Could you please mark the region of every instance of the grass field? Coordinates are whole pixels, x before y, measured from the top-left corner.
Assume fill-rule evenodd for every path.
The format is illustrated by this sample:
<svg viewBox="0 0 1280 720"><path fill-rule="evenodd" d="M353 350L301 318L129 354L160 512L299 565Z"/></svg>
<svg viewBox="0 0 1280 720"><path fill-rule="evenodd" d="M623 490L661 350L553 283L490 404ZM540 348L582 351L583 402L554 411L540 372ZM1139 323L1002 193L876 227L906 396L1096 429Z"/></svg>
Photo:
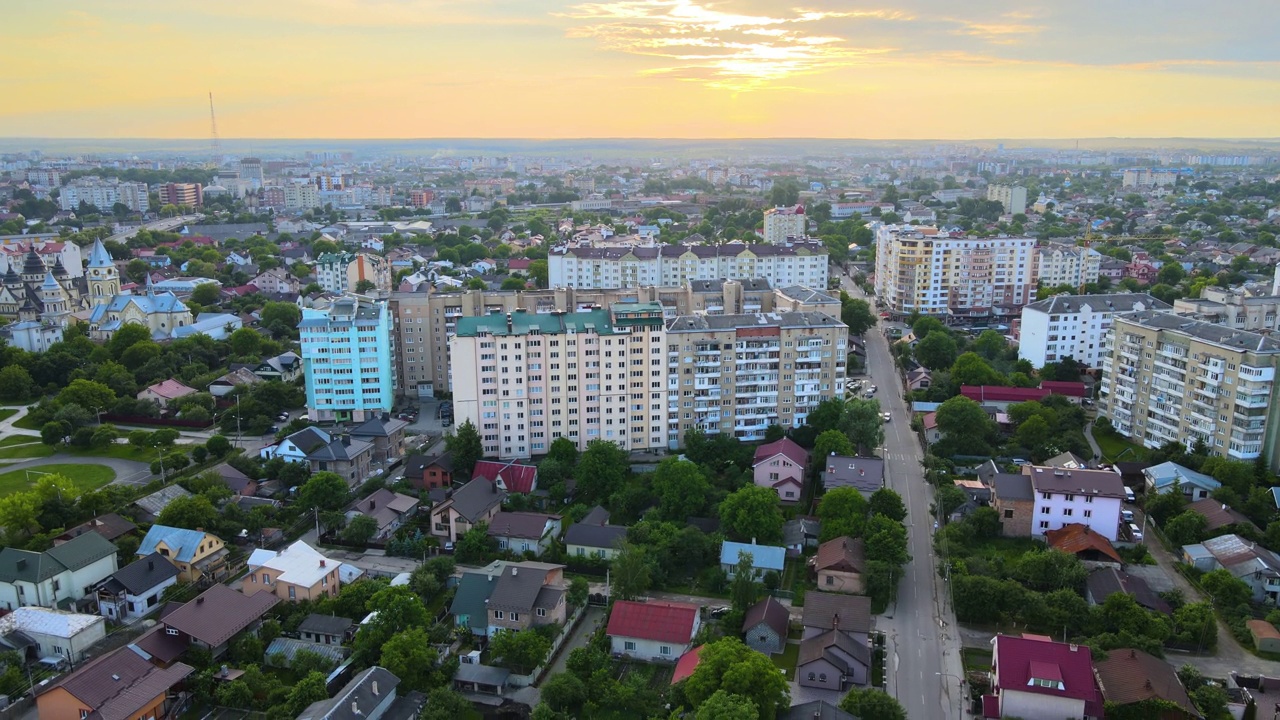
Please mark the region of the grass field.
<svg viewBox="0 0 1280 720"><path fill-rule="evenodd" d="M29 414L13 422L13 426L19 428L30 430L38 431L41 429L39 425L35 424L31 415ZM10 413L4 417L8 417L17 411L7 409L4 412Z"/></svg>
<svg viewBox="0 0 1280 720"><path fill-rule="evenodd" d="M61 474L72 480L79 492L85 492L102 487L115 479L115 471L101 464L52 464L39 466L28 470L16 470L0 474L0 497L26 490L35 484L43 474Z"/></svg>
<svg viewBox="0 0 1280 720"><path fill-rule="evenodd" d="M28 442L24 444L11 443L0 445L0 459L26 459L46 457L54 454L55 449L40 442L38 438L34 438L34 443ZM30 436L20 436L25 439ZM13 438L5 438L8 440Z"/></svg>
<svg viewBox="0 0 1280 720"><path fill-rule="evenodd" d="M769 656L776 667L783 670L788 680L794 680L795 672L798 660L799 645L787 643L784 647L783 653Z"/></svg>
<svg viewBox="0 0 1280 720"><path fill-rule="evenodd" d="M17 409L11 408L0 408L0 421L6 420L11 417L17 413Z"/></svg>
<svg viewBox="0 0 1280 720"><path fill-rule="evenodd" d="M10 436L0 439L0 447L6 447L16 445L28 444L33 442L40 443L41 441L40 437L33 435L15 434Z"/></svg>
<svg viewBox="0 0 1280 720"><path fill-rule="evenodd" d="M108 447L101 449L80 449L67 447L62 450L67 454L88 457L102 457L146 463L150 463L158 459L157 448L138 448L132 445L121 443L115 443ZM165 450L166 455L175 452L189 453L195 445L175 445Z"/></svg>
<svg viewBox="0 0 1280 720"><path fill-rule="evenodd" d="M1098 431L1091 427L1089 431L1093 433L1094 438L1103 454L1104 459L1115 461L1119 459L1127 461L1140 461L1146 456L1147 450L1138 444L1132 443L1117 435ZM1125 452L1130 449L1133 452Z"/></svg>

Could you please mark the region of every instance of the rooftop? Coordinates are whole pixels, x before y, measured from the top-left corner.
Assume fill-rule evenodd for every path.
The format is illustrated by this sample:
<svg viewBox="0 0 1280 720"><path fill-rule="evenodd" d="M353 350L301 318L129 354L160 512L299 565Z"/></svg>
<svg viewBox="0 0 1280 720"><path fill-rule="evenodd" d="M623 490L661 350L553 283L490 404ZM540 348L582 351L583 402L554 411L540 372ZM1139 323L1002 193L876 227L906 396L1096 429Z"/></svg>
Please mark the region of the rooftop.
<svg viewBox="0 0 1280 720"><path fill-rule="evenodd" d="M159 584L172 578L176 578L180 572L178 567L158 553L152 553L133 562L114 573L108 583L113 581L130 594L140 595Z"/></svg>
<svg viewBox="0 0 1280 720"><path fill-rule="evenodd" d="M537 513L500 511L489 521L488 534L495 537L510 537L526 539L539 540L546 534L548 523L559 520L560 516Z"/></svg>
<svg viewBox="0 0 1280 720"><path fill-rule="evenodd" d="M278 552L262 549L255 549L246 563L250 569L264 567L278 571L277 581L309 588L321 582L322 578L338 567L337 562L330 560L303 541L298 541Z"/></svg>
<svg viewBox="0 0 1280 720"><path fill-rule="evenodd" d="M753 567L758 570L773 570L781 573L784 568L786 552L785 547L742 543L729 541L723 541L720 558L721 564L737 565L741 554L746 553L752 555Z"/></svg>
<svg viewBox="0 0 1280 720"><path fill-rule="evenodd" d="M805 627L826 630L837 629L847 632L865 633L870 631L872 624L870 597L818 591L806 592L802 623Z"/></svg>
<svg viewBox="0 0 1280 720"><path fill-rule="evenodd" d="M754 465L757 465L778 455L782 455L798 465L803 466L807 463L808 453L804 448L790 439L784 438L757 447L754 456Z"/></svg>
<svg viewBox="0 0 1280 720"><path fill-rule="evenodd" d="M1114 294L1080 295L1060 295L1026 305L1027 309L1051 314L1079 314L1085 306L1094 312L1127 312L1149 310L1171 310L1172 306L1146 293L1118 293Z"/></svg>
<svg viewBox="0 0 1280 720"><path fill-rule="evenodd" d="M1106 659L1095 662L1095 672L1101 692L1106 701L1120 706L1156 698L1176 704L1192 717L1199 717L1200 713L1191 701L1175 670L1170 664L1143 651L1135 649L1116 649L1108 651Z"/></svg>
<svg viewBox="0 0 1280 720"><path fill-rule="evenodd" d="M0 637L16 631L40 634L69 639L96 624L106 622L102 615L93 615L64 612L30 605L17 608L0 618Z"/></svg>
<svg viewBox="0 0 1280 720"><path fill-rule="evenodd" d="M163 618L164 624L216 648L255 622L269 609L281 601L273 593L261 592L248 596L219 583L211 587L203 593Z"/></svg>
<svg viewBox="0 0 1280 720"><path fill-rule="evenodd" d="M189 562L194 559L199 548L203 545L208 534L203 531L160 525L153 525L139 545L138 554L143 556L153 554L162 544L168 551L168 557L177 562Z"/></svg>
<svg viewBox="0 0 1280 720"><path fill-rule="evenodd" d="M477 337L483 334L500 336L551 335L590 332L600 335L618 334L609 311L602 309L596 309L576 312L530 313L520 308L511 313L492 312L488 315L458 318L455 334L459 337Z"/></svg>
<svg viewBox="0 0 1280 720"><path fill-rule="evenodd" d="M1091 653L1088 647L1029 636L997 635L993 642L994 650L993 664L996 676L996 686L1032 693L1085 701L1085 716L1102 717L1102 699L1095 682ZM1043 681L1047 686L1034 682Z"/></svg>
<svg viewBox="0 0 1280 720"><path fill-rule="evenodd" d="M1023 473L1030 476L1033 487L1036 492L1091 495L1100 497L1125 498L1126 494L1121 477L1118 473L1108 470L1092 470L1068 469L1040 466L1023 466Z"/></svg>
<svg viewBox="0 0 1280 720"><path fill-rule="evenodd" d="M1223 325L1190 319L1169 313L1146 310L1116 316L1116 332L1120 332L1119 323L1131 323L1147 328L1180 333L1203 342L1236 352L1252 352L1266 354L1280 353L1280 341L1274 337L1231 328Z"/></svg>
<svg viewBox="0 0 1280 720"><path fill-rule="evenodd" d="M807 312L793 312L715 315L688 315L677 317L667 328L669 333L744 329L769 327L792 328L841 328L846 327L840 320L820 312L811 311Z"/></svg>
<svg viewBox="0 0 1280 720"><path fill-rule="evenodd" d="M610 615L607 631L608 635L616 637L629 637L676 644L689 643L697 627L699 606L685 603L656 601L642 602L620 600L615 603Z"/></svg>
<svg viewBox="0 0 1280 720"><path fill-rule="evenodd" d="M166 669L156 667L127 646L96 657L42 690L42 695L59 686L82 703L97 710L88 716L94 720L124 720L136 716L156 698L194 672L194 668L178 662Z"/></svg>
<svg viewBox="0 0 1280 720"><path fill-rule="evenodd" d="M814 559L814 568L819 571L830 569L840 571L861 573L865 568L865 545L862 538L838 537L821 544Z"/></svg>

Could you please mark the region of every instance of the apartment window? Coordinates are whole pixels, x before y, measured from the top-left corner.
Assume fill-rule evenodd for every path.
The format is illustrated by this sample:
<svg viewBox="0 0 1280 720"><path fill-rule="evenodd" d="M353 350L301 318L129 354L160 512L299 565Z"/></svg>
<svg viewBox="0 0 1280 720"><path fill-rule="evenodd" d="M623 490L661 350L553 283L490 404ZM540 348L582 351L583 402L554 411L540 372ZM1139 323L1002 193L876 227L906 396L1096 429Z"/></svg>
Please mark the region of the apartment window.
<svg viewBox="0 0 1280 720"><path fill-rule="evenodd" d="M1093 501L1093 496L1089 495L1088 495L1084 497L1084 502L1087 503L1092 503Z"/></svg>
<svg viewBox="0 0 1280 720"><path fill-rule="evenodd" d="M1039 525L1040 529L1048 529L1049 527L1049 522L1047 521L1041 521Z"/></svg>
<svg viewBox="0 0 1280 720"><path fill-rule="evenodd" d="M1050 512L1050 508L1046 506L1041 508L1041 513L1044 514L1049 514Z"/></svg>
<svg viewBox="0 0 1280 720"><path fill-rule="evenodd" d="M519 621L519 613L513 611L511 614L511 621Z"/></svg>
<svg viewBox="0 0 1280 720"><path fill-rule="evenodd" d="M1083 517L1087 518L1091 518L1092 516L1092 511L1090 510L1083 510Z"/></svg>
<svg viewBox="0 0 1280 720"><path fill-rule="evenodd" d="M1052 493L1044 492L1046 493L1042 493L1042 499L1045 500L1051 500L1052 498Z"/></svg>
<svg viewBox="0 0 1280 720"><path fill-rule="evenodd" d="M1067 508L1063 510L1063 515L1068 517L1073 515L1073 509L1071 508Z"/></svg>
<svg viewBox="0 0 1280 720"><path fill-rule="evenodd" d="M1072 494L1068 494L1066 495L1065 496L1065 501L1070 502L1074 501L1074 495Z"/></svg>

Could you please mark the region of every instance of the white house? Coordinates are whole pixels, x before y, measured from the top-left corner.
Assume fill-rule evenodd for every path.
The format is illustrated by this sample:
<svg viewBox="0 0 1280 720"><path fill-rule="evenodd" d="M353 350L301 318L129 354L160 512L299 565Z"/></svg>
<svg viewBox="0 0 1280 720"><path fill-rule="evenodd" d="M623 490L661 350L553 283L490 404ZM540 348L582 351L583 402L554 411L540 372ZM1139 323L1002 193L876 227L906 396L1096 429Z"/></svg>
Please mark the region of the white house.
<svg viewBox="0 0 1280 720"><path fill-rule="evenodd" d="M286 437L278 444L265 447L260 452L260 456L265 459L280 457L288 462L307 463L309 453L316 448L330 443L332 439L328 433L316 427L308 427Z"/></svg>
<svg viewBox="0 0 1280 720"><path fill-rule="evenodd" d="M118 622L145 615L159 606L164 590L177 584L180 571L176 565L156 551L130 564L111 575L97 587L97 593L99 614Z"/></svg>
<svg viewBox="0 0 1280 720"><path fill-rule="evenodd" d="M1088 367L1098 368L1107 354L1104 339L1116 313L1145 310L1170 310L1172 306L1144 293L1122 293L1102 295L1058 295L1022 307L1019 337L1019 358L1030 361L1036 368L1070 357Z"/></svg>
<svg viewBox="0 0 1280 720"><path fill-rule="evenodd" d="M40 553L8 547L0 551L0 607L10 610L25 606L56 607L60 605L81 600L92 593L91 589L118 569L117 547L95 532L89 532Z"/></svg>
<svg viewBox="0 0 1280 720"><path fill-rule="evenodd" d="M613 605L607 628L612 654L642 661L674 663L691 648L693 640L701 626L699 607L691 604L674 602L640 602L619 600Z"/></svg>
<svg viewBox="0 0 1280 720"><path fill-rule="evenodd" d="M0 637L7 637L14 633L22 633L35 644L34 650L42 657L59 657L76 664L84 659L86 651L93 645L105 638L106 619L100 616L59 611L35 607L21 607L0 618Z"/></svg>
<svg viewBox="0 0 1280 720"><path fill-rule="evenodd" d="M1218 569L1225 569L1250 586L1254 601L1280 602L1280 556L1234 534L1228 534L1209 539L1201 543L1182 546L1182 561L1206 572Z"/></svg>
<svg viewBox="0 0 1280 720"><path fill-rule="evenodd" d="M561 516L536 513L500 511L493 516L489 523L488 536L495 538L499 549L519 554L530 552L539 557L549 548L552 541L561 534Z"/></svg>
<svg viewBox="0 0 1280 720"><path fill-rule="evenodd" d="M247 252L243 254L237 251L232 251L227 255L226 260L227 263L239 266L244 266L252 263L252 257Z"/></svg>
<svg viewBox="0 0 1280 720"><path fill-rule="evenodd" d="M1117 539L1121 512L1126 493L1120 475L1110 470L1087 470L1027 465L1022 472L1030 476L1033 493L1033 510L1031 531L1032 537L1043 537L1046 532L1072 523L1083 524L1113 542Z"/></svg>
<svg viewBox="0 0 1280 720"><path fill-rule="evenodd" d="M1171 492L1175 484L1191 503L1205 498L1222 485L1219 481L1209 476L1190 469L1173 462L1169 461L1146 468L1142 471L1148 495Z"/></svg>

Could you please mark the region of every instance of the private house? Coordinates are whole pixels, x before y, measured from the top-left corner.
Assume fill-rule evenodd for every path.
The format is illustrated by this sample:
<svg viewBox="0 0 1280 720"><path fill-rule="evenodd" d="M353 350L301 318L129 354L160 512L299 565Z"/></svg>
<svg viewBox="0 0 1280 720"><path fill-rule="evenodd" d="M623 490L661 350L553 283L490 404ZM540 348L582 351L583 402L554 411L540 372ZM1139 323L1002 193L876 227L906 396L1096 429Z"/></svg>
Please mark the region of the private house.
<svg viewBox="0 0 1280 720"><path fill-rule="evenodd" d="M92 588L118 570L117 547L95 532L89 532L40 553L9 547L0 550L0 607L10 611L27 605L49 608L74 608L82 600L92 594Z"/></svg>
<svg viewBox="0 0 1280 720"><path fill-rule="evenodd" d="M156 718L167 718L174 707L178 687L195 669L179 662L167 667L158 667L126 646L93 659L40 691L35 699L39 720L62 720Z"/></svg>
<svg viewBox="0 0 1280 720"><path fill-rule="evenodd" d="M1024 720L1062 720L1067 717L1088 720L1101 719L1103 715L1103 699L1095 680L1090 649L1083 646L1056 642L1046 637L1031 635L1014 636L998 635L992 640L993 652L990 694L983 696L983 718L1020 718Z"/></svg>
<svg viewBox="0 0 1280 720"><path fill-rule="evenodd" d="M904 384L907 392L923 389L928 389L931 385L931 374L929 370L923 367L916 367L906 373Z"/></svg>
<svg viewBox="0 0 1280 720"><path fill-rule="evenodd" d="M264 614L281 600L273 593L261 592L246 595L222 584L215 584L194 599L162 616L156 630L140 638L136 645L160 662L170 662L191 645L208 649L216 660L226 651L231 640L241 632L256 630Z"/></svg>
<svg viewBox="0 0 1280 720"><path fill-rule="evenodd" d="M816 700L794 705L787 709L779 711L776 720L860 720L857 717L841 709L836 705L824 700Z"/></svg>
<svg viewBox="0 0 1280 720"><path fill-rule="evenodd" d="M789 626L789 610L772 596L768 595L745 612L742 632L745 644L762 653L770 655L782 652L785 648Z"/></svg>
<svg viewBox="0 0 1280 720"><path fill-rule="evenodd" d="M377 524L378 530L374 536L373 541L383 541L389 539L393 533L416 515L420 506L420 501L416 498L384 488L381 488L368 496L357 500L350 504L345 512L348 522L361 515L371 517Z"/></svg>
<svg viewBox="0 0 1280 720"><path fill-rule="evenodd" d="M621 542L627 537L627 527L608 525L609 512L597 505L583 520L570 526L565 535L566 552L569 557L586 557L610 560L616 556Z"/></svg>
<svg viewBox="0 0 1280 720"><path fill-rule="evenodd" d="M699 645L680 656L675 666L670 684L673 686L691 676L696 669L699 662L703 645Z"/></svg>
<svg viewBox="0 0 1280 720"><path fill-rule="evenodd" d="M512 462L478 461L472 473L472 479L484 479L509 494L531 494L537 489L537 466Z"/></svg>
<svg viewBox="0 0 1280 720"><path fill-rule="evenodd" d="M941 441L942 437L942 433L937 423L937 412L930 412L925 414L921 418L921 424L926 444L931 446Z"/></svg>
<svg viewBox="0 0 1280 720"><path fill-rule="evenodd" d="M137 393L137 399L144 401L150 400L155 402L162 408L168 408L171 403L183 397L195 394L199 391L173 379L168 379L150 386Z"/></svg>
<svg viewBox="0 0 1280 720"><path fill-rule="evenodd" d="M452 483L454 469L451 454L447 452L438 456L428 457L421 455L410 455L404 462L404 478L419 490L430 490L449 487Z"/></svg>
<svg viewBox="0 0 1280 720"><path fill-rule="evenodd" d="M1280 599L1280 556L1235 534L1228 534L1209 539L1201 543L1182 546L1182 561L1206 572L1218 569L1226 569L1234 576L1250 586L1254 600L1276 602Z"/></svg>
<svg viewBox="0 0 1280 720"><path fill-rule="evenodd" d="M1082 561L1092 564L1113 564L1118 567L1123 564L1123 560L1108 540L1088 527L1078 523L1070 523L1056 530L1049 530L1044 534L1048 547L1077 557Z"/></svg>
<svg viewBox="0 0 1280 720"><path fill-rule="evenodd" d="M1250 529L1254 532L1259 532L1259 530L1248 517L1225 504L1211 498L1206 498L1189 504L1186 508L1187 511L1196 512L1206 518L1205 532L1212 534L1221 529L1236 526Z"/></svg>
<svg viewBox="0 0 1280 720"><path fill-rule="evenodd" d="M1107 651L1107 659L1098 661L1093 666L1099 689L1105 702L1118 706L1118 712L1122 712L1126 706L1150 700L1158 700L1173 704L1178 710L1170 708L1159 713L1157 720L1191 720L1200 718L1201 714L1192 702L1172 665L1141 650L1126 648ZM1276 629L1267 624L1274 634ZM1280 641L1280 633L1275 636Z"/></svg>
<svg viewBox="0 0 1280 720"><path fill-rule="evenodd" d="M98 585L96 590L99 614L118 622L146 615L158 606L165 589L178 583L179 568L158 553L152 553L120 569Z"/></svg>
<svg viewBox="0 0 1280 720"><path fill-rule="evenodd" d="M1121 512L1126 493L1119 474L1109 470L1091 470L1069 469L1025 465L1022 473L1030 477L1033 492L1034 524L1031 529L1031 537L1042 537L1049 531L1074 523L1082 524L1112 542L1117 539Z"/></svg>
<svg viewBox="0 0 1280 720"><path fill-rule="evenodd" d="M804 610L802 615L803 639L808 639L822 635L833 630L838 630L849 635L861 645L868 645L872 625L871 602L868 596L813 591L806 593Z"/></svg>
<svg viewBox="0 0 1280 720"><path fill-rule="evenodd" d="M352 437L369 443L373 445L372 464L380 466L385 466L398 460L403 456L405 431L408 424L405 420L392 418L389 413L384 413L380 416L372 417L349 431Z"/></svg>
<svg viewBox="0 0 1280 720"><path fill-rule="evenodd" d="M285 437L277 444L264 448L259 454L265 459L280 457L291 462L308 463L308 454L313 450L329 444L333 439L329 433L317 427L306 427Z"/></svg>
<svg viewBox="0 0 1280 720"><path fill-rule="evenodd" d="M323 645L341 645L350 640L354 633L353 629L354 625L353 621L348 618L330 615L323 615L314 613L307 616L298 627L299 636L303 641Z"/></svg>
<svg viewBox="0 0 1280 720"><path fill-rule="evenodd" d="M1280 653L1280 631L1272 623L1257 618L1248 620L1246 624L1256 649L1260 652L1275 653Z"/></svg>
<svg viewBox="0 0 1280 720"><path fill-rule="evenodd" d="M750 544L727 541L723 541L721 551L720 562L728 577L732 579L736 573L741 554L747 554L751 556L753 570L757 578L763 577L766 572L772 571L782 575L785 564L786 551L785 547L758 545L754 541Z"/></svg>
<svg viewBox="0 0 1280 720"><path fill-rule="evenodd" d="M159 525L153 525L139 546L138 557L144 557L157 553L176 565L179 569L179 581L184 583L207 581L221 582L227 573L226 560L228 552L221 539L207 532Z"/></svg>
<svg viewBox="0 0 1280 720"><path fill-rule="evenodd" d="M610 615L607 631L611 644L611 651L614 656L650 662L675 662L690 649L701 625L700 607L685 603L652 601L642 602L620 600L615 602Z"/></svg>
<svg viewBox="0 0 1280 720"><path fill-rule="evenodd" d="M564 576L564 566L551 564L523 562L504 564L493 583L493 590L488 599L486 616L489 636L498 630L522 630L534 626L565 622L567 614L566 582Z"/></svg>
<svg viewBox="0 0 1280 720"><path fill-rule="evenodd" d="M819 519L813 517L799 516L785 522L783 528L783 544L790 557L798 557L808 548L817 548L821 530L821 523Z"/></svg>
<svg viewBox="0 0 1280 720"><path fill-rule="evenodd" d="M247 387L263 381L247 367L240 367L234 369L211 382L208 387L209 393L215 397L223 397L232 393L236 387Z"/></svg>
<svg viewBox="0 0 1280 720"><path fill-rule="evenodd" d="M262 449L259 455L265 459L280 457L288 461L308 464L313 472L327 471L336 473L346 479L349 487L354 488L365 482L370 477L370 465L373 454L373 444L346 436L336 437L317 427L306 427L284 438L277 444Z"/></svg>
<svg viewBox="0 0 1280 720"><path fill-rule="evenodd" d="M816 574L818 589L828 592L851 593L861 593L865 590L864 574L866 570L865 544L862 538L839 537L821 544L815 556L809 562Z"/></svg>
<svg viewBox="0 0 1280 720"><path fill-rule="evenodd" d="M1034 510L1033 488L1030 477L1020 473L996 473L991 476L991 506L998 512L1001 522L1001 534L1006 537L1027 537L1031 535Z"/></svg>
<svg viewBox="0 0 1280 720"><path fill-rule="evenodd" d="M853 487L868 497L877 490L884 486L884 460L873 457L850 457L831 454L826 458L824 471L821 477L824 489L828 491L841 487Z"/></svg>
<svg viewBox="0 0 1280 720"><path fill-rule="evenodd" d="M807 467L808 452L794 441L784 437L779 440L756 447L753 463L753 480L756 485L774 490L782 502L798 502L803 489L805 472Z"/></svg>
<svg viewBox="0 0 1280 720"><path fill-rule="evenodd" d="M433 535L442 539L451 545L463 534L477 524L489 522L500 510L507 493L499 488L496 484L482 478L478 478L470 481L450 494L445 500L435 505L431 511L431 526Z"/></svg>
<svg viewBox="0 0 1280 720"><path fill-rule="evenodd" d="M264 293L296 295L300 292L301 284L298 278L283 268L278 267L261 272L249 282Z"/></svg>
<svg viewBox="0 0 1280 720"><path fill-rule="evenodd" d="M297 720L381 720L397 701L397 688L400 682L398 677L382 667L374 666L359 673L346 684L334 697L312 703L297 716ZM417 718L419 706L415 703L407 717ZM388 717L388 720L402 720L398 718Z"/></svg>
<svg viewBox="0 0 1280 720"><path fill-rule="evenodd" d="M252 552L246 563L249 572L242 582L241 589L247 595L270 592L280 599L289 601L310 600L337 596L341 583L338 573L339 563L329 559L303 541L298 541L278 552L259 548Z"/></svg>
<svg viewBox="0 0 1280 720"><path fill-rule="evenodd" d="M264 654L265 662L268 666L291 668L299 652L313 653L325 659L335 667L341 665L351 653L351 649L342 645L320 644L289 637L276 637L268 645Z"/></svg>
<svg viewBox="0 0 1280 720"><path fill-rule="evenodd" d="M855 640L853 636L838 629L833 630L802 640L799 649L796 670L796 681L800 686L842 692L854 686L864 686L868 684L871 664L871 651L866 643Z"/></svg>
<svg viewBox="0 0 1280 720"><path fill-rule="evenodd" d="M136 531L137 527L130 521L115 513L108 513L92 519L70 529L53 539L53 544L57 546L65 543L88 532L95 532L111 543L118 539Z"/></svg>
<svg viewBox="0 0 1280 720"><path fill-rule="evenodd" d="M1149 610L1166 615L1172 615L1172 608L1141 578L1111 566L1094 569L1086 579L1086 600L1093 605L1102 605L1110 595L1119 592L1132 596L1137 604Z"/></svg>
<svg viewBox="0 0 1280 720"><path fill-rule="evenodd" d="M302 374L303 369L302 358L297 354L290 351L274 357L265 359L252 369L254 374L264 381L271 380L277 380L288 383L297 380Z"/></svg>
<svg viewBox="0 0 1280 720"><path fill-rule="evenodd" d="M145 522L154 522L168 505L174 500L181 497L189 497L193 494L175 483L137 500L133 505L139 510L138 519Z"/></svg>
<svg viewBox="0 0 1280 720"><path fill-rule="evenodd" d="M231 491L234 496L249 497L255 496L259 487L258 483L227 463L223 463L212 469Z"/></svg>
<svg viewBox="0 0 1280 720"><path fill-rule="evenodd" d="M57 657L74 664L81 662L89 648L106 637L106 620L103 616L60 611L38 607L20 607L0 618L0 636L5 644L16 650L27 659Z"/></svg>
<svg viewBox="0 0 1280 720"><path fill-rule="evenodd" d="M552 541L560 536L561 528L561 516L536 513L499 511L489 520L488 535L496 539L499 550L520 554L531 553L535 556L540 556L549 548Z"/></svg>
<svg viewBox="0 0 1280 720"><path fill-rule="evenodd" d="M1190 502L1195 502L1206 498L1222 484L1212 477L1169 461L1145 468L1142 473L1147 494L1171 492L1176 485Z"/></svg>
<svg viewBox="0 0 1280 720"><path fill-rule="evenodd" d="M1066 469L1088 469L1089 465L1087 461L1071 452L1067 451L1045 461L1043 465L1047 467L1052 467Z"/></svg>

